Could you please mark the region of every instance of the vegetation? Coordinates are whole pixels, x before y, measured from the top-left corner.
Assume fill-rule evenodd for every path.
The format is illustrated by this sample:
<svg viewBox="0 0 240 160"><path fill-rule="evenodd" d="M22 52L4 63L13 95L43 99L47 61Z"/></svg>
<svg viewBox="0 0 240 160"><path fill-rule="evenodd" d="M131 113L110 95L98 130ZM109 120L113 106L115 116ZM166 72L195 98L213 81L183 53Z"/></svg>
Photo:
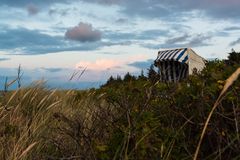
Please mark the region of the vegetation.
<svg viewBox="0 0 240 160"><path fill-rule="evenodd" d="M85 91L78 91L72 90L66 91L46 89L43 84L36 84L28 88L20 88L12 92L4 91L0 99L0 159L4 160L33 159L48 159L52 160L59 159L140 159L193 159L205 122L224 85L226 80L240 65L239 60L240 54L234 51L229 55L228 60L217 60L208 62L205 69L201 72L197 72L186 80L179 83L164 83L156 81L155 74L150 67L148 77L144 76L143 72L138 78L128 74L122 79L119 75L116 79L112 77L99 89L93 89ZM230 88L220 101L209 122L199 153L198 158L203 159L239 159L240 147L240 83L238 79Z"/></svg>

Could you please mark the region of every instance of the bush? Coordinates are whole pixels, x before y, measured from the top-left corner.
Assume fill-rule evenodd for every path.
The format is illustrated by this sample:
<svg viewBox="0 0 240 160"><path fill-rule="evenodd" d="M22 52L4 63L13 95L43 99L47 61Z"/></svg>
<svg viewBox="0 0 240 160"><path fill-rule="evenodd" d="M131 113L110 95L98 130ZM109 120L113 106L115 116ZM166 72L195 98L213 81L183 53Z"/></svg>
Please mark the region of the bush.
<svg viewBox="0 0 240 160"><path fill-rule="evenodd" d="M119 77L116 79L110 78L108 82L99 89L86 91L73 91L49 90L40 85L5 93L1 98L0 109L0 159L83 159L192 159L204 124L211 109L223 87L225 81L239 65L239 63L230 63L226 61L215 60L207 63L205 69L200 73L196 73L180 83L165 83L159 82L153 83L148 79L142 77L134 78L128 73L123 80ZM236 81L235 83L223 98L223 99L214 113L209 124L199 155L199 159L238 159L240 150L239 126L240 122L239 106L240 102L240 82Z"/></svg>

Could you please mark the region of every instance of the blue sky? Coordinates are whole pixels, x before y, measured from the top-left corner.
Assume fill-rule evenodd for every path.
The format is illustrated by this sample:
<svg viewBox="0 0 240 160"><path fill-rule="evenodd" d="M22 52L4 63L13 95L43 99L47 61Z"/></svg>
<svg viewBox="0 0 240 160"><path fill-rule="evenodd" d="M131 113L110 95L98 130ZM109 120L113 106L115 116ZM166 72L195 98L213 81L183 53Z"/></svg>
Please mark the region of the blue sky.
<svg viewBox="0 0 240 160"><path fill-rule="evenodd" d="M156 58L158 50L167 48L190 47L204 58L226 58L228 53L233 47L236 51L240 51L240 1L236 0L204 0L200 1L186 0L133 0L129 1L125 0L74 0L0 0L0 86L4 83L5 76L13 79L16 75L18 65L21 64L24 73L23 78L24 83L28 84L33 81L43 79L52 87L76 88L95 87L104 82L111 75L124 75L127 71L137 75L141 69L144 69ZM85 68L87 68L85 72L80 79L76 78L69 83L69 79L74 72L80 72Z"/></svg>

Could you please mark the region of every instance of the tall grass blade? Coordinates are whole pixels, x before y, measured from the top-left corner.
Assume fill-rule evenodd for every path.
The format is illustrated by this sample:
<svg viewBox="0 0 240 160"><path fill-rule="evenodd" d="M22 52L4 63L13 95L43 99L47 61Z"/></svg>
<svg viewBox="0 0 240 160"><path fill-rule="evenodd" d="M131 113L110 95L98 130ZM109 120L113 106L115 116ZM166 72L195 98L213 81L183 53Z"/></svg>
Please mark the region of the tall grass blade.
<svg viewBox="0 0 240 160"><path fill-rule="evenodd" d="M35 142L33 143L26 148L18 158L19 159L20 159L26 155L37 143L38 142Z"/></svg>
<svg viewBox="0 0 240 160"><path fill-rule="evenodd" d="M214 111L217 107L218 105L222 100L223 95L225 94L228 89L233 83L233 82L237 80L237 79L240 74L240 68L238 68L226 81L226 82L221 92L212 109L210 112L204 125L204 127L201 134L200 139L197 146L194 156L193 160L197 160L198 155L201 145L203 139L208 125L211 117Z"/></svg>

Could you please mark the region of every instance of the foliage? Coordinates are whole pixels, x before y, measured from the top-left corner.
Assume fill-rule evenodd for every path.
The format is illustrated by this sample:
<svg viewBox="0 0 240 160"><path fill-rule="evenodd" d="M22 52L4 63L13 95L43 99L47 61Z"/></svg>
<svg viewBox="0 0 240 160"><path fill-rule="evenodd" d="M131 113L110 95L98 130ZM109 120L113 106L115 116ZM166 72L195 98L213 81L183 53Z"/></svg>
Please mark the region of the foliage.
<svg viewBox="0 0 240 160"><path fill-rule="evenodd" d="M228 58L228 62L233 65L236 64L240 64L240 52L235 52L237 51L232 50L231 54L230 52Z"/></svg>
<svg viewBox="0 0 240 160"><path fill-rule="evenodd" d="M156 83L159 79L159 75L158 74L154 69L154 65L152 64L148 70L148 76L149 80L153 83Z"/></svg>
<svg viewBox="0 0 240 160"><path fill-rule="evenodd" d="M0 159L6 160L29 159L137 159L192 159L205 121L211 109L223 87L225 81L240 65L234 57L227 60L218 60L207 62L205 69L201 72L196 72L187 79L179 83L164 83L156 81L154 75L151 80L152 71L149 70L148 78L142 73L140 77L135 77L128 73L124 76L123 80L119 75L117 78L110 77L106 84L99 89L93 89L84 91L68 90L70 91L52 90L47 89L42 85L38 85L27 88L21 88L15 91L4 93L0 100ZM238 79L224 97L211 119L200 151L199 159L239 159L240 145L239 129L240 121L240 83Z"/></svg>

